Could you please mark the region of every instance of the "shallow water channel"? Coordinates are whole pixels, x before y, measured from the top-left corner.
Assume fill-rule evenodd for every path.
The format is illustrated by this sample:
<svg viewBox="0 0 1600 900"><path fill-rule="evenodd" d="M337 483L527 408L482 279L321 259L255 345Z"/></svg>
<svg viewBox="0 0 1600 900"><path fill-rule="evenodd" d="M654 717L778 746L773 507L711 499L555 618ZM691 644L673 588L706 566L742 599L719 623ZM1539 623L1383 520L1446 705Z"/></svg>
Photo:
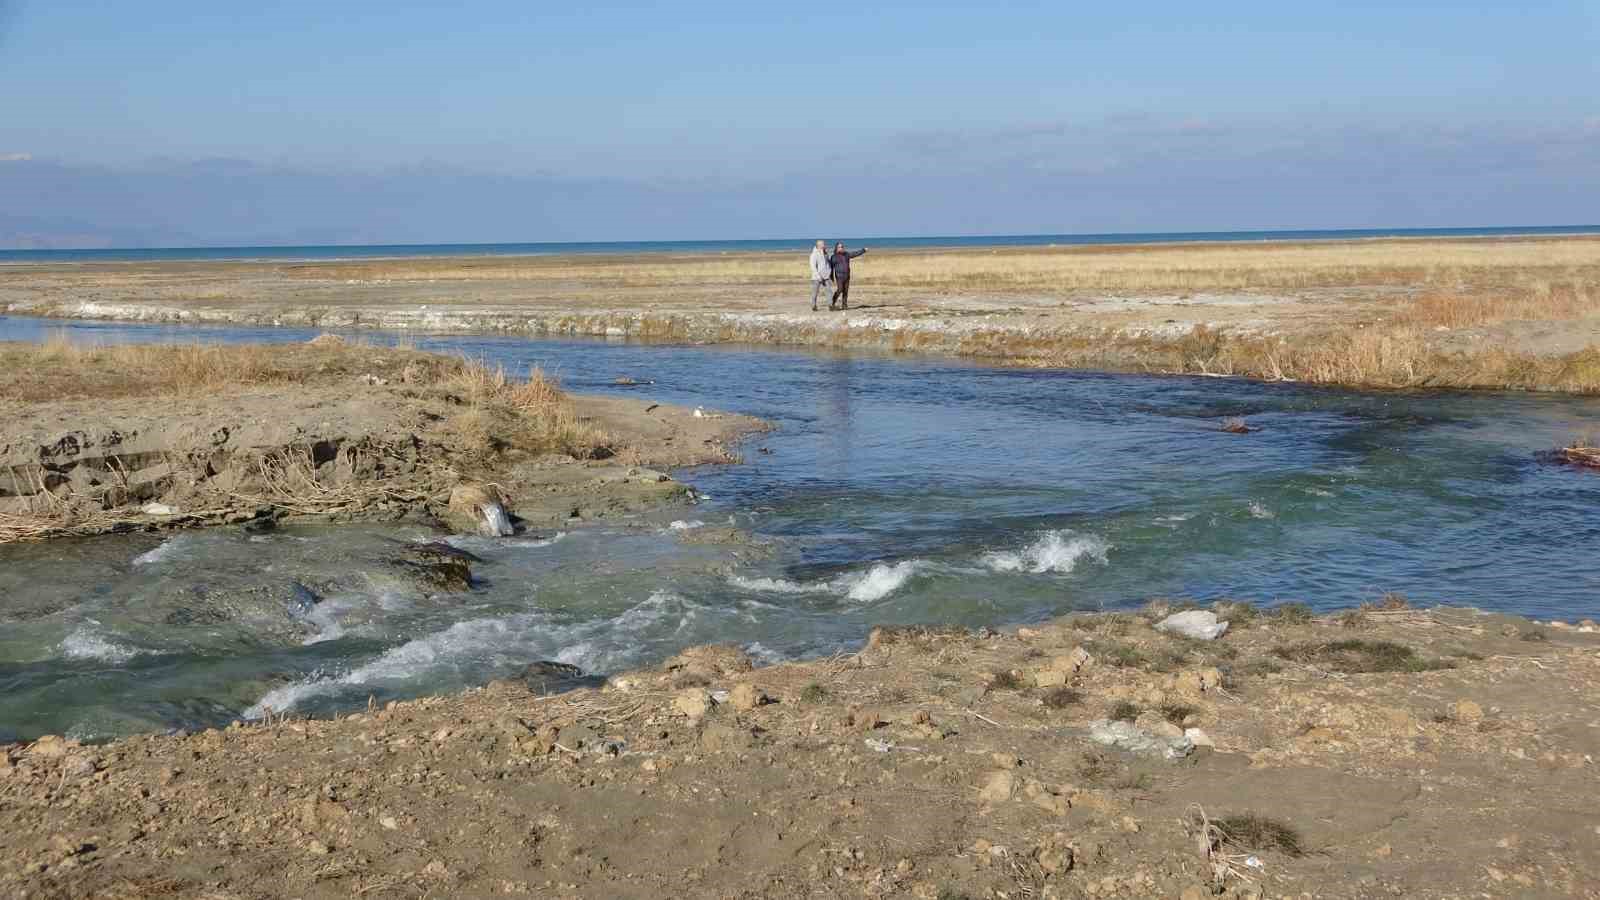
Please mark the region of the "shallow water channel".
<svg viewBox="0 0 1600 900"><path fill-rule="evenodd" d="M997 369L952 360L725 348L452 336L419 340L421 348L464 353L522 371L537 363L577 392L637 392L658 400L761 415L779 426L745 445L746 464L677 473L708 498L691 510L504 540L453 539L484 558L476 591L432 597L382 564L399 541L433 537L420 527L300 527L258 536L231 529L0 547L0 740L61 731L88 738L155 729L211 725L272 710L316 713L478 684L547 658L603 673L658 660L687 644L734 641L767 662L854 647L877 622L1021 623L1076 610L1136 606L1155 596L1306 601L1319 608L1350 606L1395 590L1417 603L1459 603L1550 618L1600 614L1600 474L1538 462L1535 455L1600 422L1600 399L1481 393L1364 393L1236 380ZM36 339L63 330L78 340L299 341L312 333L287 329L164 327L51 322L0 317L0 340ZM767 556L685 540L699 527L732 523L771 543ZM1239 436L1218 430L1222 416L1246 416L1261 431ZM300 604L296 585L314 585L321 603ZM618 388L619 375L654 384Z"/></svg>

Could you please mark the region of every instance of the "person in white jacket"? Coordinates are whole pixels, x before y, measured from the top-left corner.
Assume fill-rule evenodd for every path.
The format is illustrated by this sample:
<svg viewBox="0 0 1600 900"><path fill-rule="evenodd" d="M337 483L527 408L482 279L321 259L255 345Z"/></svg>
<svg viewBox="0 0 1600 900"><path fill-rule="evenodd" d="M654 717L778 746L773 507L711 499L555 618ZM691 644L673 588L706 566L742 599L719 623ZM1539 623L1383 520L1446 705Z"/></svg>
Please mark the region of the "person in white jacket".
<svg viewBox="0 0 1600 900"><path fill-rule="evenodd" d="M812 305L813 311L818 311L817 303L819 294L823 292L824 288L832 279L832 270L829 257L827 253L825 240L818 239L811 253L809 262L811 278L813 284Z"/></svg>

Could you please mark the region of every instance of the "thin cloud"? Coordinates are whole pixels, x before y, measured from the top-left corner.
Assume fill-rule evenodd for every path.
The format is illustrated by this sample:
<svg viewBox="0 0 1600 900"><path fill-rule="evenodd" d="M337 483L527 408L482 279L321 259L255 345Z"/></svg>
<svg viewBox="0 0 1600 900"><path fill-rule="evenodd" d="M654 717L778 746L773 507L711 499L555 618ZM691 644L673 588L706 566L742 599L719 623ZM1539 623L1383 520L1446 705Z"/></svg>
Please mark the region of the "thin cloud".
<svg viewBox="0 0 1600 900"><path fill-rule="evenodd" d="M8 153L6 154L0 154L0 162L27 162L33 159L32 153Z"/></svg>

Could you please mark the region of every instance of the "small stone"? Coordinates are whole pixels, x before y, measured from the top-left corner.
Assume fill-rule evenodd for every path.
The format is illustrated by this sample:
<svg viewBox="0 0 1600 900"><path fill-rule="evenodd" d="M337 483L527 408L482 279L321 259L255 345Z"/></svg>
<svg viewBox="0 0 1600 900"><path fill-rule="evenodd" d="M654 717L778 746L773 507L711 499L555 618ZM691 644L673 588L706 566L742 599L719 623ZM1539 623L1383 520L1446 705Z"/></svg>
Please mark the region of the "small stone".
<svg viewBox="0 0 1600 900"><path fill-rule="evenodd" d="M734 708L741 711L748 711L770 702L770 698L762 691L753 684L743 683L734 687L730 693L729 701Z"/></svg>
<svg viewBox="0 0 1600 900"><path fill-rule="evenodd" d="M871 731L886 723L877 709L866 707L859 707L849 711L849 725L859 731Z"/></svg>
<svg viewBox="0 0 1600 900"><path fill-rule="evenodd" d="M1147 711L1138 716L1135 722L1136 726L1156 736L1166 738L1179 738L1184 736L1184 729L1168 720L1158 713Z"/></svg>
<svg viewBox="0 0 1600 900"><path fill-rule="evenodd" d="M1068 872L1072 870L1074 863L1074 850L1070 847L1040 847L1036 853L1036 859L1041 869L1047 877Z"/></svg>
<svg viewBox="0 0 1600 900"><path fill-rule="evenodd" d="M601 736L588 726L580 724L572 724L560 728L557 739L557 743L566 749L575 751L592 749L601 744L602 740Z"/></svg>
<svg viewBox="0 0 1600 900"><path fill-rule="evenodd" d="M318 840L312 840L307 843L306 847L307 851L313 855L322 856L326 856L331 852L331 848L326 844Z"/></svg>
<svg viewBox="0 0 1600 900"><path fill-rule="evenodd" d="M379 819L380 826L386 830L392 831L399 829L399 824L396 818L392 816L385 816Z"/></svg>
<svg viewBox="0 0 1600 900"><path fill-rule="evenodd" d="M1011 772L999 771L991 774L979 792L979 802L996 803L1009 801L1016 790L1016 778Z"/></svg>
<svg viewBox="0 0 1600 900"><path fill-rule="evenodd" d="M1474 724L1480 722L1484 719L1484 712L1480 704L1470 700L1462 699L1455 702L1451 708L1451 714L1458 722Z"/></svg>
<svg viewBox="0 0 1600 900"><path fill-rule="evenodd" d="M62 767L63 773L70 777L83 777L94 774L99 769L99 761L96 757L80 754L76 754L66 758Z"/></svg>
<svg viewBox="0 0 1600 900"><path fill-rule="evenodd" d="M432 734L431 739L434 743L443 743L451 737L452 733L450 729L442 727Z"/></svg>
<svg viewBox="0 0 1600 900"><path fill-rule="evenodd" d="M1021 627L1016 630L1016 635L1019 640L1032 640L1037 638L1042 634L1038 630L1026 627Z"/></svg>
<svg viewBox="0 0 1600 900"><path fill-rule="evenodd" d="M1219 621L1215 613L1207 610L1190 610L1168 616L1154 626L1155 630L1177 634L1197 640L1210 641L1219 638L1228 628L1228 621Z"/></svg>
<svg viewBox="0 0 1600 900"><path fill-rule="evenodd" d="M1036 686L1043 688L1064 686L1068 683L1069 677L1068 671L1052 667L1035 671L1034 678Z"/></svg>
<svg viewBox="0 0 1600 900"><path fill-rule="evenodd" d="M674 699L674 709L680 714L692 719L698 719L706 715L712 708L714 703L707 691L699 688L690 688L680 692Z"/></svg>
<svg viewBox="0 0 1600 900"><path fill-rule="evenodd" d="M991 754L992 758L997 765L1003 768L1014 768L1022 766L1022 760L1013 754L995 752Z"/></svg>
<svg viewBox="0 0 1600 900"><path fill-rule="evenodd" d="M1083 646L1077 646L1070 653L1055 657L1050 664L1050 668L1064 672L1075 673L1093 664L1093 657Z"/></svg>
<svg viewBox="0 0 1600 900"><path fill-rule="evenodd" d="M1195 747L1206 747L1215 748L1215 743L1206 732L1199 728L1195 727L1184 729L1183 734Z"/></svg>
<svg viewBox="0 0 1600 900"><path fill-rule="evenodd" d="M28 755L44 758L60 758L66 756L77 742L69 742L60 736L56 735L44 735L28 747Z"/></svg>

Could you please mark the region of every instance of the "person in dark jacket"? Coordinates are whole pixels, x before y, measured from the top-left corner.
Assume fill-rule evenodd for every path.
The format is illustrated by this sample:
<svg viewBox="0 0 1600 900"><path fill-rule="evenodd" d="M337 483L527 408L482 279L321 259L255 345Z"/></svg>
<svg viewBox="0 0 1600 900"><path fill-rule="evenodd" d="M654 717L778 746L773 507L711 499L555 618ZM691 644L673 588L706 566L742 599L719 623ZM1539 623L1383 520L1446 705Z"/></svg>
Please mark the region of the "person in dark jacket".
<svg viewBox="0 0 1600 900"><path fill-rule="evenodd" d="M848 253L843 242L837 242L829 262L832 275L836 286L828 309L848 309L848 298L850 275L850 260L861 256L867 252L867 248Z"/></svg>

